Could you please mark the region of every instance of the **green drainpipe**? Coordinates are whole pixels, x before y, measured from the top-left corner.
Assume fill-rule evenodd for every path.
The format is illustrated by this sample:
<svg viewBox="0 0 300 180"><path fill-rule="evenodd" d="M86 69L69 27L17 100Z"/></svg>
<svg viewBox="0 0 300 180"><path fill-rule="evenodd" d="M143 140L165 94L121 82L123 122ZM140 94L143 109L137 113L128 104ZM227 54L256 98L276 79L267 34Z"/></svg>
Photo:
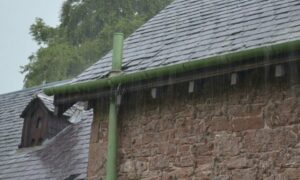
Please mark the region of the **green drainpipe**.
<svg viewBox="0 0 300 180"><path fill-rule="evenodd" d="M123 41L124 37L122 33L115 33L113 39L113 49L112 72L117 74L121 72L122 65L122 61L123 45Z"/></svg>
<svg viewBox="0 0 300 180"><path fill-rule="evenodd" d="M117 118L117 112L116 95L112 94L110 98L109 115L108 136L108 146L107 167L107 180L116 180L117 178L117 135L118 137L117 126L118 123ZM122 60L123 38L123 34L121 33L115 33L114 35L113 48L113 54L112 67L111 76L114 76L121 72Z"/></svg>
<svg viewBox="0 0 300 180"><path fill-rule="evenodd" d="M108 147L107 166L107 180L116 180L117 178L117 110L116 99L113 94L110 99L109 113L108 136Z"/></svg>

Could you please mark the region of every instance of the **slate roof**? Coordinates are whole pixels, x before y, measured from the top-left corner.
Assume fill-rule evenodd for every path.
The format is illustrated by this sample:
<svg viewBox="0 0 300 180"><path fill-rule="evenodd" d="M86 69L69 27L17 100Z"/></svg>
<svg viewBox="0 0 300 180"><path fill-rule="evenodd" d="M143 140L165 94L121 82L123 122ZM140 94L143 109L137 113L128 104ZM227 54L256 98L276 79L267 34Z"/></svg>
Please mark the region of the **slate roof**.
<svg viewBox="0 0 300 180"><path fill-rule="evenodd" d="M50 97L46 95L43 93L39 93L36 98L40 99L45 106L50 112L54 113L55 109L55 107L53 103L54 99L53 96ZM63 115L71 117L72 116L73 116L76 111L80 111L84 109L83 108L79 106L76 104L74 105L65 112L64 111Z"/></svg>
<svg viewBox="0 0 300 180"><path fill-rule="evenodd" d="M92 111L84 112L80 122L69 126L52 139L41 146L26 148L17 149L21 141L23 122L24 120L19 116L34 96L42 91L42 88L49 87L49 85L38 87L0 95L0 179L24 179L28 180L35 179L64 179L70 177L77 177L74 179L87 178L87 168L90 131L92 119Z"/></svg>
<svg viewBox="0 0 300 180"><path fill-rule="evenodd" d="M124 73L131 73L147 69L151 69L199 59L265 46L296 40L300 39L300 0L176 0L168 6L136 31L124 42L124 57L122 66ZM107 77L111 67L112 52L105 56L73 80L73 83L82 82Z"/></svg>

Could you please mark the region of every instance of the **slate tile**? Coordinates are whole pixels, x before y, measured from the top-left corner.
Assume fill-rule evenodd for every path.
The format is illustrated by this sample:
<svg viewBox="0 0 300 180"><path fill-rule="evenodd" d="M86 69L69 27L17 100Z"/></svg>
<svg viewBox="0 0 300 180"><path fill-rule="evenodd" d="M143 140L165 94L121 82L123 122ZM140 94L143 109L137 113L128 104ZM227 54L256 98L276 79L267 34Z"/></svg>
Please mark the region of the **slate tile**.
<svg viewBox="0 0 300 180"><path fill-rule="evenodd" d="M20 114L32 99L33 95L41 93L42 89L49 85L42 87L42 86L6 94L0 95L0 106L6 106L7 110L14 109L13 113L0 113L0 120L0 179L58 179L57 176L64 177L69 174L51 174L48 168L55 168L57 164L69 163L70 161L62 162L61 159L51 159L48 157L55 157L55 154L60 154L61 152L68 153L72 153L75 158L77 154L79 158L77 162L87 164L88 151L77 148L73 149L69 145L72 140L79 146L88 149L90 125L92 119L91 112L87 112L87 117L84 117L83 121L71 127L69 127L70 131L65 131L59 135L61 137L55 137L52 143L50 143L40 150L33 150L28 153L17 152L19 142L20 142L23 125L23 119L20 118ZM70 170L80 172L86 177L86 169L75 169L84 167L82 166L79 167L75 164L68 164L69 169L66 169L67 173ZM60 146L60 149L50 144L55 144L56 141L61 141L62 138L66 145L67 146ZM74 131L82 136L74 141ZM51 99L46 98L45 103L49 106L51 106ZM54 85L62 84L68 82L59 82ZM50 166L44 166L45 163ZM40 161L44 158L44 162Z"/></svg>
<svg viewBox="0 0 300 180"><path fill-rule="evenodd" d="M146 23L125 41L124 57L127 64L130 68L126 69L124 73L142 70L146 68L153 68L159 66L164 63L177 63L184 62L184 56L180 55L190 53L189 57L199 59L213 55L217 52L225 53L232 50L237 51L245 50L246 47L251 47L264 44L269 45L271 36L274 35L276 40L281 41L284 37L294 41L298 36L299 29L300 2L293 0L271 0L267 1L245 0L237 2L236 0L227 1L215 0L211 1L193 0L176 0L171 5L166 8L159 14ZM86 81L98 77L102 77L109 72L109 68L102 59L92 68L90 68L76 78L75 82ZM212 47L223 47L218 50L212 51L207 51L207 46ZM165 57L167 53L180 54L172 59L165 59L168 57L172 57L172 55ZM232 40L232 44L227 44L217 45L226 40ZM295 27L288 30L283 30L284 27ZM154 48L159 45L159 49L151 51L150 49ZM197 41L191 41L188 39L197 39ZM112 59L106 58L106 63ZM110 58L112 53L107 53ZM190 47L192 51L188 51Z"/></svg>

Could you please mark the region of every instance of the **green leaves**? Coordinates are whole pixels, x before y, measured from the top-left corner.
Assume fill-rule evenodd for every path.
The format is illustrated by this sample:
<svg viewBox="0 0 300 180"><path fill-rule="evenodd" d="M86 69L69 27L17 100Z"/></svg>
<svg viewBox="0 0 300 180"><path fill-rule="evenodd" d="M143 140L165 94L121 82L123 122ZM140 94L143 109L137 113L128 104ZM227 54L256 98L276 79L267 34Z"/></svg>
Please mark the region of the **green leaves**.
<svg viewBox="0 0 300 180"><path fill-rule="evenodd" d="M44 44L48 44L55 36L55 29L49 26L45 25L44 21L40 18L36 18L35 23L31 25L30 29L30 33L33 37L33 38L39 45Z"/></svg>
<svg viewBox="0 0 300 180"><path fill-rule="evenodd" d="M23 72L29 72L25 76L25 86L28 87L32 86L46 82L51 82L68 78L71 78L71 74L72 75L78 74L81 69L75 68L71 66L71 62L79 64L79 58L74 48L66 44L54 44L49 46L46 48L40 48L35 54L30 56L30 63L23 67Z"/></svg>
<svg viewBox="0 0 300 180"><path fill-rule="evenodd" d="M157 13L172 0L66 0L62 7L60 19L61 22L59 26L54 28L46 25L42 19L37 18L35 22L30 28L30 33L35 41L40 45L40 49L29 57L29 63L21 68L21 72L25 74L24 86L27 87L38 85L44 82L51 82L71 78L77 75L89 66L98 60L108 52L112 47L112 38L114 32L123 32L126 38L140 26Z"/></svg>

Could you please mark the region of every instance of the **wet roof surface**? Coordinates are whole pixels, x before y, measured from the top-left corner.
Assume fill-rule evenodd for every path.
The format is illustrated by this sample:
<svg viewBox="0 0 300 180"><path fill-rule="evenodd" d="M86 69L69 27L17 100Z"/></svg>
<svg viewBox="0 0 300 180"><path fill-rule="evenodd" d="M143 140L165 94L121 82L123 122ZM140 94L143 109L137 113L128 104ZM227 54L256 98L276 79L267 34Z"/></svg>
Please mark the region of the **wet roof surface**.
<svg viewBox="0 0 300 180"><path fill-rule="evenodd" d="M36 98L38 98L45 106L50 112L54 113L55 111L55 107L53 103L54 99L54 97L52 96L50 97L44 94L44 93L41 93L37 94ZM76 111L80 111L84 108L81 107L77 104L74 105L63 113L63 115L70 117L73 116Z"/></svg>
<svg viewBox="0 0 300 180"><path fill-rule="evenodd" d="M122 66L124 73L131 73L147 69L151 69L204 58L265 46L296 40L300 39L300 0L197 0L175 0L175 1L131 35L124 43L124 57ZM73 83L86 81L108 77L107 76L111 68L112 53L109 53L73 80Z"/></svg>
<svg viewBox="0 0 300 180"><path fill-rule="evenodd" d="M87 174L88 151L89 147L90 129L92 118L92 112L84 112L80 122L69 126L52 139L40 146L29 148L25 148L17 149L21 141L23 122L24 120L19 116L25 108L36 95L41 92L43 87L35 87L37 88L26 89L21 91L0 95L0 175L0 179L64 179L70 177L77 177L74 179L86 178Z"/></svg>

